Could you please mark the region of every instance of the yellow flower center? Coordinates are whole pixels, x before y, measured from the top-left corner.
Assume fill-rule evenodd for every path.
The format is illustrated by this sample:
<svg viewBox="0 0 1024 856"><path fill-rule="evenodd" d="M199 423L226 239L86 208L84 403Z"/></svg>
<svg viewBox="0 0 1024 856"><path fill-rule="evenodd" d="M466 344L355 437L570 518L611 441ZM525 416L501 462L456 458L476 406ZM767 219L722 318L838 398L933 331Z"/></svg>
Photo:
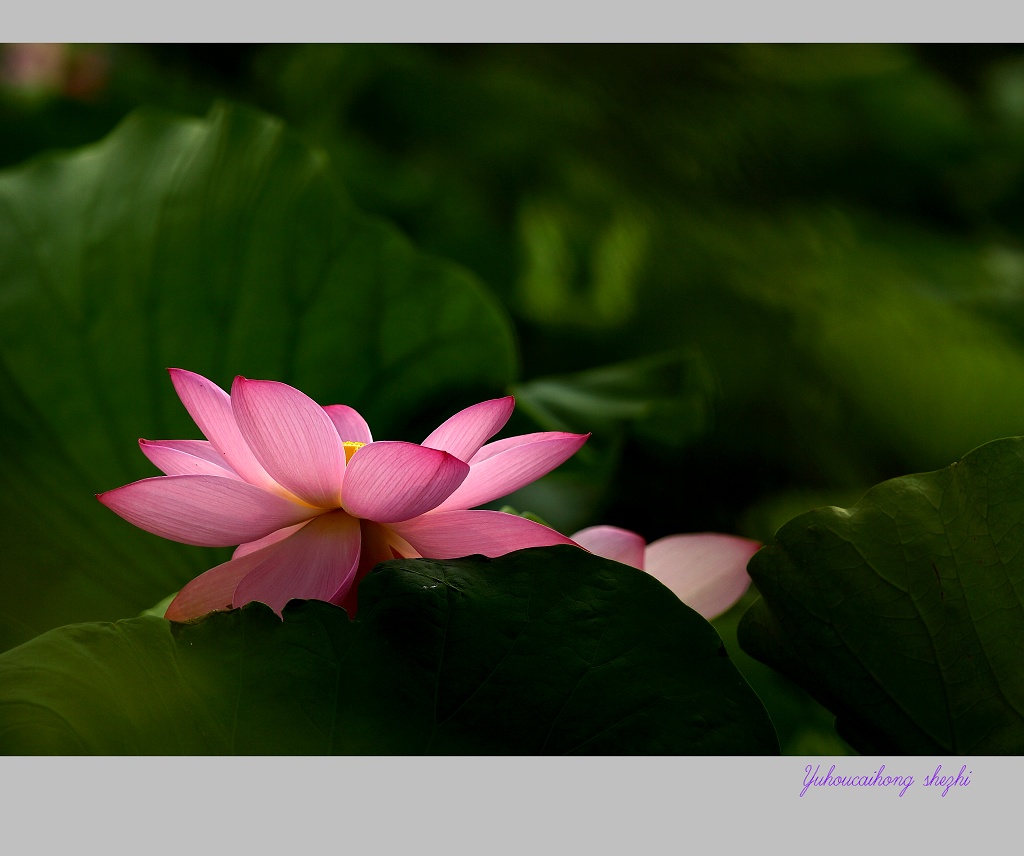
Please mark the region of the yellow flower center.
<svg viewBox="0 0 1024 856"><path fill-rule="evenodd" d="M343 441L343 445L346 457L346 464L350 462L353 456L358 449L364 447L365 443L354 441Z"/></svg>

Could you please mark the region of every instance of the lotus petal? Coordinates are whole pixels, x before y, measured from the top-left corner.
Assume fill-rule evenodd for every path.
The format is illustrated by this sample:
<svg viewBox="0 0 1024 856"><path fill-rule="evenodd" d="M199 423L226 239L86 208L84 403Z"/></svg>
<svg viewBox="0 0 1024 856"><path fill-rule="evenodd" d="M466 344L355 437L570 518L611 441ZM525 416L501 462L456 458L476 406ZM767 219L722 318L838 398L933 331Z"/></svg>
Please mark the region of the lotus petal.
<svg viewBox="0 0 1024 856"><path fill-rule="evenodd" d="M288 601L294 599L315 599L329 601L348 590L357 571L360 553L360 522L340 510L319 516L279 544L245 556L240 561L266 554L266 558L240 580L233 596L232 603L236 608L253 601L265 603L280 615Z"/></svg>
<svg viewBox="0 0 1024 856"><path fill-rule="evenodd" d="M286 384L274 381L252 380L239 376L232 385L231 406L241 434L264 469L278 482L306 502L324 508L337 507L340 503L340 493L345 464L344 448L333 422L324 409L302 392Z"/></svg>
<svg viewBox="0 0 1024 856"><path fill-rule="evenodd" d="M751 581L746 570L748 561L761 546L757 541L732 536L711 533L671 535L653 542L645 549L645 569L672 590L682 601L708 619L714 618L735 604L748 588Z"/></svg>
<svg viewBox="0 0 1024 856"><path fill-rule="evenodd" d="M632 531L612 526L600 525L587 528L574 534L571 538L582 547L599 556L644 570L645 541L641 536Z"/></svg>
<svg viewBox="0 0 1024 856"><path fill-rule="evenodd" d="M208 442L200 446L203 441L151 441L140 438L139 445L146 457L166 475L194 475L199 474L216 475L234 478L240 478L221 455Z"/></svg>
<svg viewBox="0 0 1024 856"><path fill-rule="evenodd" d="M338 593L331 601L346 610L350 618L355 616L358 604L358 586L366 576L377 564L394 559L396 555L390 544L389 539L398 537L385 526L366 520L360 520L360 534L361 546L358 570L347 589Z"/></svg>
<svg viewBox="0 0 1024 856"><path fill-rule="evenodd" d="M243 556L279 542L285 539L297 531L309 521L304 521L300 523L280 529L258 540L241 544L236 548L232 555L233 558L240 558Z"/></svg>
<svg viewBox="0 0 1024 856"><path fill-rule="evenodd" d="M198 546L231 546L261 538L281 528L295 524L316 514L318 510L297 504L233 477L208 475L174 475L146 479L97 495L99 500L122 517L140 528L171 540Z"/></svg>
<svg viewBox="0 0 1024 856"><path fill-rule="evenodd" d="M172 368L168 371L178 395L189 414L217 452L241 478L250 483L279 494L286 492L266 471L259 463L240 432L233 413L229 395L213 382L198 374L181 369Z"/></svg>
<svg viewBox="0 0 1024 856"><path fill-rule="evenodd" d="M171 621L183 622L198 618L211 612L232 609L235 590L242 578L259 566L279 544L240 558L236 557L209 570L192 580L181 589L166 610L164 617Z"/></svg>
<svg viewBox="0 0 1024 856"><path fill-rule="evenodd" d="M436 510L441 511L472 508L506 495L534 481L559 466L579 449L590 435L580 435L561 432L542 432L489 444L493 447L504 444L498 451L474 462L466 479ZM511 440L522 440L513 444Z"/></svg>
<svg viewBox="0 0 1024 856"><path fill-rule="evenodd" d="M372 435L368 425L361 415L353 408L346 405L330 405L323 408L330 418L336 429L341 440L350 442L365 443L372 443Z"/></svg>
<svg viewBox="0 0 1024 856"><path fill-rule="evenodd" d="M458 487L470 470L469 465L448 453L400 441L379 441L360 448L349 461L344 484L343 507L354 516L380 523L389 523L413 518L435 507Z"/></svg>
<svg viewBox="0 0 1024 856"><path fill-rule="evenodd" d="M514 397L508 396L503 398L484 401L466 408L452 416L431 433L421 444L425 447L445 451L464 461L469 461L480 449L483 444L506 424L514 408Z"/></svg>
<svg viewBox="0 0 1024 856"><path fill-rule="evenodd" d="M515 515L495 511L477 510L430 512L408 521L391 524L390 528L403 537L422 556L439 559L456 558L476 554L481 554L493 558L518 549L565 544L574 545L572 540L545 526Z"/></svg>

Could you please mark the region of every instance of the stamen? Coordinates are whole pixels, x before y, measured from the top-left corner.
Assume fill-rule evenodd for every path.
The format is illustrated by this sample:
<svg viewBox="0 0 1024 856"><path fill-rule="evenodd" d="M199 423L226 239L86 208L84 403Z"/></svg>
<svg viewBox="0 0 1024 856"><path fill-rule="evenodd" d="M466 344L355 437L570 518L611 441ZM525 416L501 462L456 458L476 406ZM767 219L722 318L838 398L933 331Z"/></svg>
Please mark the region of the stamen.
<svg viewBox="0 0 1024 856"><path fill-rule="evenodd" d="M346 465L351 461L352 457L358 449L364 447L365 443L354 441L343 441L343 445L346 457Z"/></svg>

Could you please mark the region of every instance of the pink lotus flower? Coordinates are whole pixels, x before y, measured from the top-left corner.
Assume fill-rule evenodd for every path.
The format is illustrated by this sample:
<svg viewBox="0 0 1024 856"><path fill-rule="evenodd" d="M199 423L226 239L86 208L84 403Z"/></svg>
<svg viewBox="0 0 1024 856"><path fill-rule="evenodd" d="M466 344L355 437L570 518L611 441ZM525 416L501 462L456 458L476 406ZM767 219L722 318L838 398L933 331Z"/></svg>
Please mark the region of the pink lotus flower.
<svg viewBox="0 0 1024 856"><path fill-rule="evenodd" d="M601 525L587 528L571 536L576 543L595 554L648 572L669 588L686 604L709 620L723 613L738 601L752 582L746 571L748 560L763 545L750 539L712 533L670 535L647 545L640 535L622 528Z"/></svg>
<svg viewBox="0 0 1024 856"><path fill-rule="evenodd" d="M189 582L169 605L165 617L178 622L259 600L279 613L292 598L326 600L355 612L357 584L377 563L395 558L453 558L478 553L494 557L522 548L574 543L547 527L508 513L467 509L494 500L543 476L573 455L590 435L541 431L484 444L505 425L515 405L512 397L484 401L458 412L429 435L421 445L397 441L374 441L367 423L353 408L343 405L320 406L302 392L283 383L235 377L230 396L205 377L179 369L168 370L181 401L208 440L139 441L144 454L164 473L97 495L100 501L134 525L169 539L198 546L238 546L231 559Z"/></svg>

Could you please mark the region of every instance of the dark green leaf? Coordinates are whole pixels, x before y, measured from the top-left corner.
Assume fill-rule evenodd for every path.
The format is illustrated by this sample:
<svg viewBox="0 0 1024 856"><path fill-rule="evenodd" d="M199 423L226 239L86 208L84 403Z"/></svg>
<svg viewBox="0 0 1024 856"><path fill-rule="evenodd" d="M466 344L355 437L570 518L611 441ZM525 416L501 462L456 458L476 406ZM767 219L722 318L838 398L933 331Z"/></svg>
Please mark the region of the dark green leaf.
<svg viewBox="0 0 1024 856"><path fill-rule="evenodd" d="M746 754L778 752L778 741L762 705L734 668L713 628L649 575L568 546L522 551L492 561L478 557L450 561L404 560L379 566L362 584L359 617L352 623L341 609L317 601L291 603L282 622L260 603L181 626L150 616L107 624L82 624L54 630L0 656L0 750L10 753L305 754L351 753L432 754Z"/></svg>
<svg viewBox="0 0 1024 856"><path fill-rule="evenodd" d="M754 556L748 569L762 597L741 620L738 639L745 650L797 681L837 715L837 729L856 749L871 753L938 754L1016 754L1024 751L1024 536L1024 440L1016 438L986 443L952 466L935 472L897 478L876 486L851 508L824 507L797 517L778 530L777 543Z"/></svg>
<svg viewBox="0 0 1024 856"><path fill-rule="evenodd" d="M4 609L36 632L64 623L136 614L220 559L215 553L161 541L130 526L99 505L92 495L156 473L134 445L140 436L156 439L198 437L164 370L172 365L199 372L227 388L236 374L289 382L324 404L344 402L361 410L378 438L421 440L442 418L483 397L501 392L514 375L515 353L511 329L500 309L469 274L416 253L394 229L353 212L324 157L290 136L279 122L255 113L221 106L205 120L171 118L147 112L135 113L101 143L70 154L54 155L0 174L0 509L4 555L0 594Z"/></svg>

